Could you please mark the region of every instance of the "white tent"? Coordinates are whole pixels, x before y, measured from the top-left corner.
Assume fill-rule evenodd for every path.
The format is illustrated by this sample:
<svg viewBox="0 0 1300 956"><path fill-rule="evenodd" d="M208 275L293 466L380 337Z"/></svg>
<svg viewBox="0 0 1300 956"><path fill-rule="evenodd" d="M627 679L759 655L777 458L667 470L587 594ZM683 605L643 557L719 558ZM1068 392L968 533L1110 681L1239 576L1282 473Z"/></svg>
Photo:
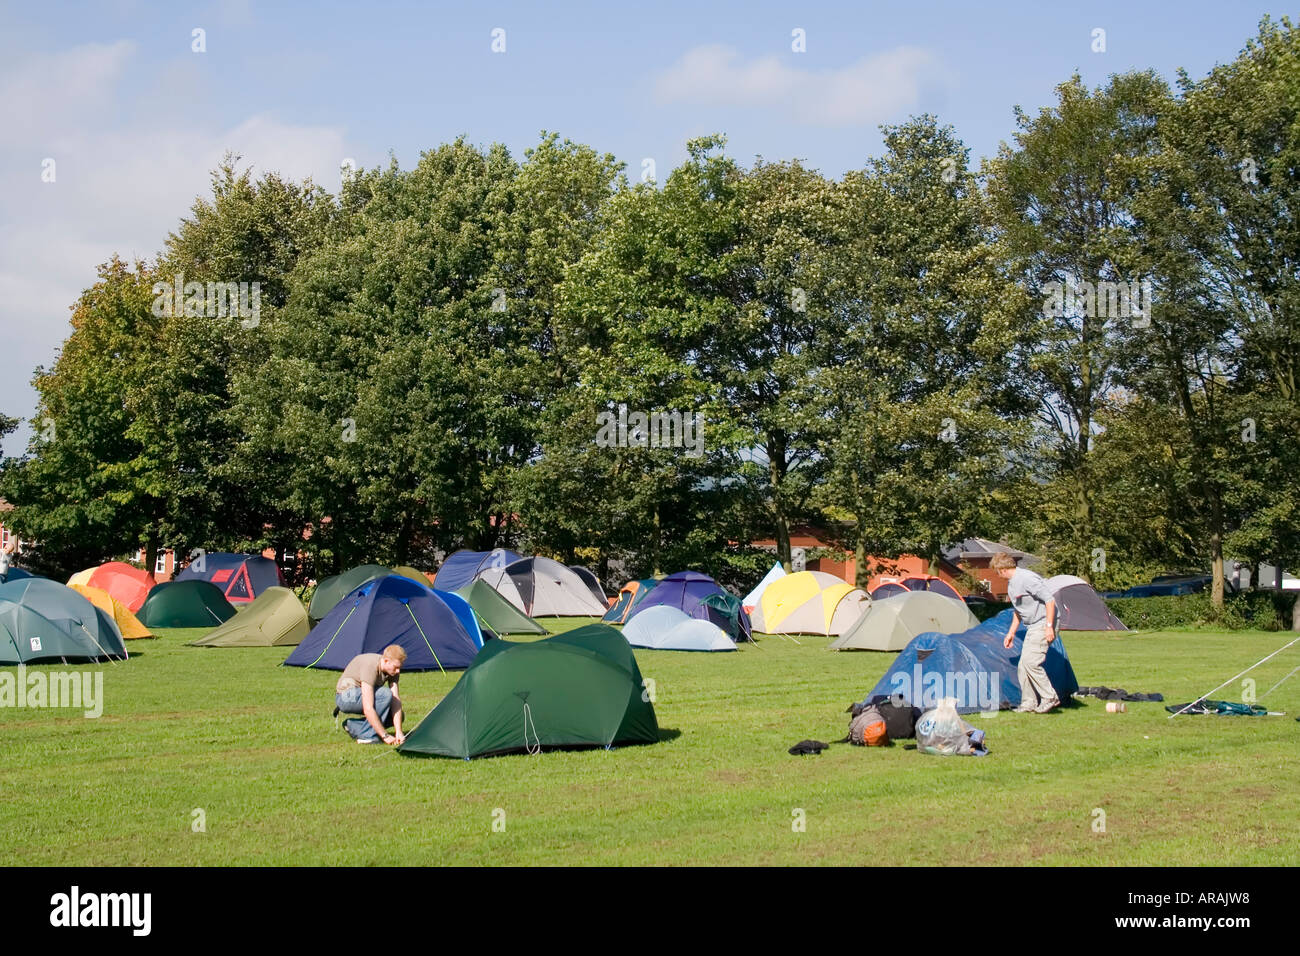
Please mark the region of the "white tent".
<svg viewBox="0 0 1300 956"><path fill-rule="evenodd" d="M758 607L762 594L768 585L787 575L781 562L776 562L754 589L743 598L742 605L747 613Z"/></svg>
<svg viewBox="0 0 1300 956"><path fill-rule="evenodd" d="M480 571L477 577L487 582L520 611L531 617L550 616L585 616L602 617L608 608L605 603L599 601L580 576L568 567L545 557L532 557L516 561L503 568L487 568Z"/></svg>
<svg viewBox="0 0 1300 956"><path fill-rule="evenodd" d="M921 633L934 632L949 634L963 632L978 625L978 621L964 602L957 602L936 592L926 591L910 591L903 594L874 601L853 627L829 645L832 650L862 649L888 651L902 650L910 641Z"/></svg>
<svg viewBox="0 0 1300 956"><path fill-rule="evenodd" d="M636 615L623 627L622 634L631 646L650 649L694 651L735 651L737 646L722 630L710 621L692 618L680 609L667 605L659 605L647 609Z"/></svg>

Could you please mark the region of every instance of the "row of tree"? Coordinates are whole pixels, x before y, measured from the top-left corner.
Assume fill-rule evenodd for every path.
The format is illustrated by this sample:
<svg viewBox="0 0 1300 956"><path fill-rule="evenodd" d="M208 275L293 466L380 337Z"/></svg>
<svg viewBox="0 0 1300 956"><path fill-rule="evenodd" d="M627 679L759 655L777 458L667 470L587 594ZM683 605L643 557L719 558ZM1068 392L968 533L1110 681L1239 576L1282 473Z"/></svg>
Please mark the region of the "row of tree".
<svg viewBox="0 0 1300 956"><path fill-rule="evenodd" d="M693 566L740 584L763 571L751 541L772 537L788 562L792 527L814 522L859 556L916 553L937 561L944 546L973 534L1003 536L1103 585L1142 580L1159 568L1213 566L1220 600L1225 553L1251 562L1300 558L1300 314L1296 204L1300 157L1300 40L1289 21L1266 21L1237 59L1196 82L1181 74L1174 90L1152 72L1123 74L1092 91L1075 76L1037 116L1018 112L1016 140L975 170L953 130L927 115L885 130L884 154L835 181L795 161L737 164L720 137L699 138L665 182L630 184L614 157L548 134L518 162L499 144L482 150L462 140L428 151L409 172L392 165L350 175L338 196L269 173L256 180L230 157L153 263L110 261L75 305L71 333L54 364L34 378L40 399L31 447L0 474L10 525L40 544L36 560L60 572L138 548L303 548L322 572L367 560L422 564L453 548L511 545L638 574ZM257 282L257 315L222 316L169 290ZM610 415L677 413L697 429L692 448L673 430L648 441L635 427L600 434Z"/></svg>

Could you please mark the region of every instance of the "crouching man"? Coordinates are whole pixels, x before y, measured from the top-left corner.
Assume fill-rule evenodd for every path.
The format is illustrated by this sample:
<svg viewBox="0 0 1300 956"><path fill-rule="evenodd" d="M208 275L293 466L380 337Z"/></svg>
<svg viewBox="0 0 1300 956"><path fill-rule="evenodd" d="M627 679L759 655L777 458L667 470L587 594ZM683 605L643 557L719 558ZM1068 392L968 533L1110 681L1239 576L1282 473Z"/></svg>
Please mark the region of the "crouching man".
<svg viewBox="0 0 1300 956"><path fill-rule="evenodd" d="M1019 624L1023 622L1027 628L1018 666L1018 676L1022 700L1017 712L1047 713L1060 705L1059 699L1048 678L1044 665L1049 646L1054 640L1055 601L1046 581L1034 572L1017 566L1014 558L1005 553L998 553L990 561L990 566L1008 581L1008 599L1014 607L1010 627L1004 639L1004 647L1011 649Z"/></svg>
<svg viewBox="0 0 1300 956"><path fill-rule="evenodd" d="M362 714L361 718L347 719L343 725L358 744L369 744L380 740L390 745L403 743L405 737L402 727L403 712L398 690L400 672L407 655L402 647L394 644L385 648L382 654L366 653L355 656L344 670L336 685L336 706L339 713ZM393 726L394 734L388 734L388 726Z"/></svg>

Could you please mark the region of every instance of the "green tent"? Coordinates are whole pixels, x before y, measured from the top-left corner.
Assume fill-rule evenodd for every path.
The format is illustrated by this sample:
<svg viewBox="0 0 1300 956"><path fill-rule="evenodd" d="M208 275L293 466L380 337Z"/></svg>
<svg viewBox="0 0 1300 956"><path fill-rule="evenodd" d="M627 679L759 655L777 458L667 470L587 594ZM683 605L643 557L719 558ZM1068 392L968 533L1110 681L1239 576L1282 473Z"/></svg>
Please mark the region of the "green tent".
<svg viewBox="0 0 1300 956"><path fill-rule="evenodd" d="M291 589L275 586L266 589L242 611L209 633L189 644L194 646L223 647L282 646L299 644L311 629L306 610Z"/></svg>
<svg viewBox="0 0 1300 956"><path fill-rule="evenodd" d="M429 576L423 572L410 566L402 565L397 565L393 566L393 573L406 577L419 583L432 587L432 582Z"/></svg>
<svg viewBox="0 0 1300 956"><path fill-rule="evenodd" d="M469 603L481 622L497 634L543 634L547 631L543 626L516 608L487 582L477 579L454 592Z"/></svg>
<svg viewBox="0 0 1300 956"><path fill-rule="evenodd" d="M395 573L391 568L373 564L368 564L355 567L339 575L327 577L319 582L309 603L308 614L313 622L323 619L348 593L374 579Z"/></svg>
<svg viewBox="0 0 1300 956"><path fill-rule="evenodd" d="M401 753L465 758L538 749L657 742L659 733L653 705L645 699L641 675L629 644L613 627L594 623L538 642L516 643L500 639L487 642L456 685L398 748Z"/></svg>
<svg viewBox="0 0 1300 956"><path fill-rule="evenodd" d="M137 617L148 628L176 628L211 627L222 624L236 614L236 610L216 585L199 578L161 583L151 589Z"/></svg>
<svg viewBox="0 0 1300 956"><path fill-rule="evenodd" d="M127 655L121 634L113 619L72 588L47 579L30 576L0 584L0 663L13 664L55 659L82 660L125 659Z"/></svg>

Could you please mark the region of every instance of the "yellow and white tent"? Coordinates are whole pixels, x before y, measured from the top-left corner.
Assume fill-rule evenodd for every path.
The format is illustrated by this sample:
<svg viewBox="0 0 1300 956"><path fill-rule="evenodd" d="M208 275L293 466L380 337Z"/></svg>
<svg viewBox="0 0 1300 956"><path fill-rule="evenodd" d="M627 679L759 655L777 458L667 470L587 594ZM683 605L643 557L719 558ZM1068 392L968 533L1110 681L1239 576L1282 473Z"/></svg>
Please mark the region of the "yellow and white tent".
<svg viewBox="0 0 1300 956"><path fill-rule="evenodd" d="M765 587L751 616L753 630L771 634L814 634L826 636L838 636L850 630L866 612L872 602L866 592L824 572L804 571L778 578Z"/></svg>

